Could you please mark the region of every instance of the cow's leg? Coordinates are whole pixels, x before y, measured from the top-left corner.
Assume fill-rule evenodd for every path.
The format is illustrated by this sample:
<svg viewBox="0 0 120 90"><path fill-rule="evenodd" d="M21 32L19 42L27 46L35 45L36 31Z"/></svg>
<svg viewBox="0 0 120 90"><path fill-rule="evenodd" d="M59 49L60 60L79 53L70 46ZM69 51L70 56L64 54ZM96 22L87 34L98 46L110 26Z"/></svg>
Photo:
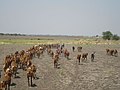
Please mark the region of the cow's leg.
<svg viewBox="0 0 120 90"><path fill-rule="evenodd" d="M16 79L16 75L17 71L15 71L15 77Z"/></svg>
<svg viewBox="0 0 120 90"><path fill-rule="evenodd" d="M10 84L8 84L8 90L10 90Z"/></svg>
<svg viewBox="0 0 120 90"><path fill-rule="evenodd" d="M5 90L7 90L7 83L5 81Z"/></svg>
<svg viewBox="0 0 120 90"><path fill-rule="evenodd" d="M54 61L54 68L56 68L56 63Z"/></svg>
<svg viewBox="0 0 120 90"><path fill-rule="evenodd" d="M5 90L7 90L7 85L5 85Z"/></svg>
<svg viewBox="0 0 120 90"><path fill-rule="evenodd" d="M28 79L28 86L30 86L29 79L29 77L27 77Z"/></svg>
<svg viewBox="0 0 120 90"><path fill-rule="evenodd" d="M22 68L24 71L24 64L22 62Z"/></svg>
<svg viewBox="0 0 120 90"><path fill-rule="evenodd" d="M58 68L58 64L57 61L55 65L56 67L57 68Z"/></svg>
<svg viewBox="0 0 120 90"><path fill-rule="evenodd" d="M32 75L31 77L31 87L32 85Z"/></svg>
<svg viewBox="0 0 120 90"><path fill-rule="evenodd" d="M79 65L80 63L80 58L79 60Z"/></svg>

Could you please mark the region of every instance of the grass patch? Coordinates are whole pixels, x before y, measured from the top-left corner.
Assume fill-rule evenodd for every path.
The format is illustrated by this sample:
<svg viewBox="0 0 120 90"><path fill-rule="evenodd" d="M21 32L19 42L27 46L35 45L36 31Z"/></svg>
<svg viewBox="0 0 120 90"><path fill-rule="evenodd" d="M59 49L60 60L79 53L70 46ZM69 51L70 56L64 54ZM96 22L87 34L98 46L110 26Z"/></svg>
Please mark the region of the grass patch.
<svg viewBox="0 0 120 90"><path fill-rule="evenodd" d="M87 46L92 45L113 45L120 44L120 40L116 41L112 40L107 41L105 40L97 40L97 41L94 39L88 39L90 38L86 39L75 39L69 40L71 39L66 40L68 39L63 40L53 39L43 39L37 38L39 39L0 39L0 44L54 44L58 43L59 44L64 44L62 43L66 44L79 45L89 45Z"/></svg>

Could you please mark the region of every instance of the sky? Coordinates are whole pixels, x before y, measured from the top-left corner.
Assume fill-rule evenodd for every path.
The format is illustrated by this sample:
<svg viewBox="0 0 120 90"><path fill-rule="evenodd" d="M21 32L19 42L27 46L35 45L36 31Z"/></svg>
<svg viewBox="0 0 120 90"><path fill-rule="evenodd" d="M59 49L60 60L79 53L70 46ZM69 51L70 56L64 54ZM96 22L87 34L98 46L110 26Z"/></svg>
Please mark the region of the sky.
<svg viewBox="0 0 120 90"><path fill-rule="evenodd" d="M114 34L120 35L120 0L0 0L0 33L18 33L23 34L50 35L66 35L85 36L89 36L102 35L102 32L109 31L110 31Z"/></svg>

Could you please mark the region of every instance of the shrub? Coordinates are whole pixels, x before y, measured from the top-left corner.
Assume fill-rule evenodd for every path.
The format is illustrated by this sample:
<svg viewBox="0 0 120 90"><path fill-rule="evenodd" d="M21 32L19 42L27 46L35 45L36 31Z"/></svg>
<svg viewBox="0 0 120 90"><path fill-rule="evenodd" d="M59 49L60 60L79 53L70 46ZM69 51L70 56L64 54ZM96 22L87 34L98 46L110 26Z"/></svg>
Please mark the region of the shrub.
<svg viewBox="0 0 120 90"><path fill-rule="evenodd" d="M110 40L111 39L113 35L110 31L107 31L102 33L103 37L102 38L106 40Z"/></svg>
<svg viewBox="0 0 120 90"><path fill-rule="evenodd" d="M114 36L113 34L112 40L119 40L120 38L116 33Z"/></svg>

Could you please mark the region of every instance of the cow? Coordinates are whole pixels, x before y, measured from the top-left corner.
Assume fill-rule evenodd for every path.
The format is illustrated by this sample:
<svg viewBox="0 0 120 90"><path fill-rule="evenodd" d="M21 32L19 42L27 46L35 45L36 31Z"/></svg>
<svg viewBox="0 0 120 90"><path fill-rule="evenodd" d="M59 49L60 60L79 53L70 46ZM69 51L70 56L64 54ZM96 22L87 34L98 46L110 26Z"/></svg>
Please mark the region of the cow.
<svg viewBox="0 0 120 90"><path fill-rule="evenodd" d="M36 53L37 57L40 58L40 50L37 50Z"/></svg>
<svg viewBox="0 0 120 90"><path fill-rule="evenodd" d="M10 69L11 68L8 68L5 73L3 77L3 80L5 84L5 90L10 90L11 81L12 73Z"/></svg>
<svg viewBox="0 0 120 90"><path fill-rule="evenodd" d="M53 57L54 64L54 68L58 68L58 65L59 55L55 53Z"/></svg>
<svg viewBox="0 0 120 90"><path fill-rule="evenodd" d="M109 53L112 57L114 54L114 50L112 49L113 50L109 50Z"/></svg>
<svg viewBox="0 0 120 90"><path fill-rule="evenodd" d="M70 55L69 51L66 49L65 48L64 55L67 59L69 59L69 55Z"/></svg>
<svg viewBox="0 0 120 90"><path fill-rule="evenodd" d="M74 45L72 48L72 49L74 53L75 48Z"/></svg>
<svg viewBox="0 0 120 90"><path fill-rule="evenodd" d="M116 56L117 58L118 54L118 51L115 49L106 49L106 51L107 55Z"/></svg>
<svg viewBox="0 0 120 90"><path fill-rule="evenodd" d="M85 60L87 60L88 53L83 53L82 55L82 59Z"/></svg>
<svg viewBox="0 0 120 90"><path fill-rule="evenodd" d="M114 52L114 56L117 57L118 56L118 52L115 48Z"/></svg>
<svg viewBox="0 0 120 90"><path fill-rule="evenodd" d="M14 61L12 61L11 65L11 69L12 73L15 77L16 79L17 69L18 71L18 66L16 62Z"/></svg>
<svg viewBox="0 0 120 90"><path fill-rule="evenodd" d="M106 50L106 54L109 55L109 51L111 50L107 49Z"/></svg>
<svg viewBox="0 0 120 90"><path fill-rule="evenodd" d="M82 48L80 45L79 47L77 47L78 52L81 52Z"/></svg>
<svg viewBox="0 0 120 90"><path fill-rule="evenodd" d="M33 65L31 65L30 67L27 68L27 79L28 79L28 86L32 86L33 85L32 79L35 79L35 72L37 71L35 69L33 69ZM31 84L30 84L31 81ZM30 82L29 81L30 80ZM30 79L31 79L31 80Z"/></svg>
<svg viewBox="0 0 120 90"><path fill-rule="evenodd" d="M91 61L93 62L94 61L95 53L94 51L91 55Z"/></svg>
<svg viewBox="0 0 120 90"><path fill-rule="evenodd" d="M81 54L79 54L78 53L77 58L80 65Z"/></svg>

